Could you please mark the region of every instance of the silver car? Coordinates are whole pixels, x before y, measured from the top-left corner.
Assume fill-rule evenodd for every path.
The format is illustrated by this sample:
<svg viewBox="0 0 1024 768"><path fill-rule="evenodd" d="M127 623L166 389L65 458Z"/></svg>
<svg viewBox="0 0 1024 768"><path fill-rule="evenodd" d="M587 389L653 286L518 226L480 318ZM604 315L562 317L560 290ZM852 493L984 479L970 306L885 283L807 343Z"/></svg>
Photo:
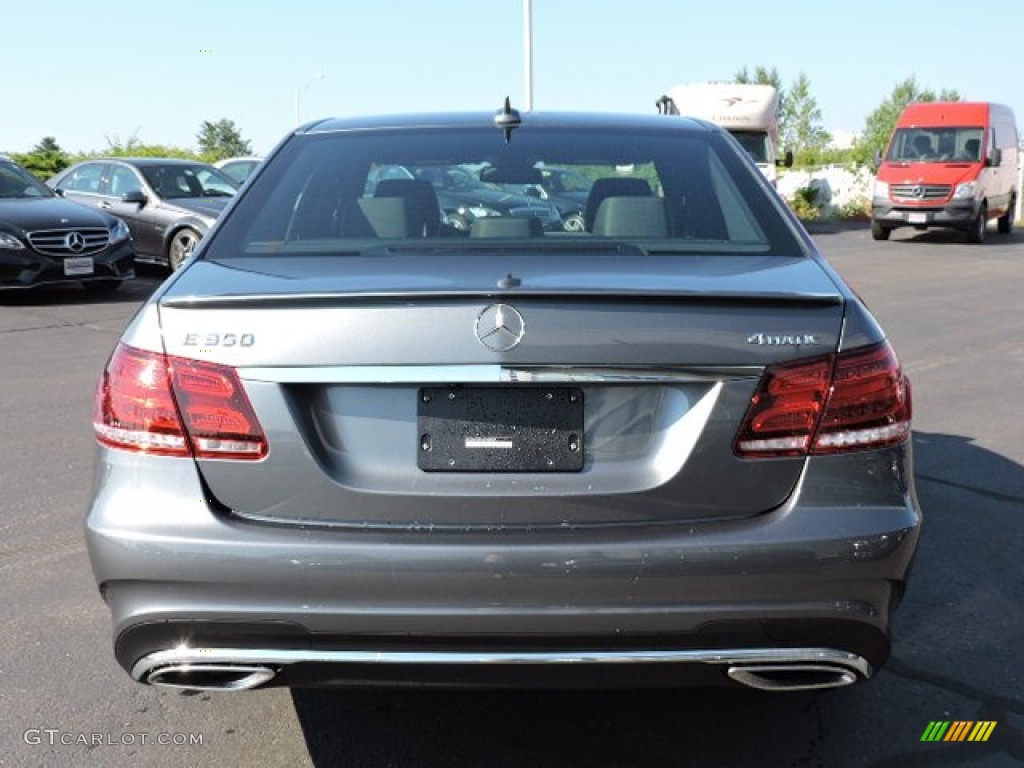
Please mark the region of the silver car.
<svg viewBox="0 0 1024 768"><path fill-rule="evenodd" d="M125 221L131 232L138 260L167 266L174 270L179 268L191 254L199 240L209 229L235 193L239 184L212 166L188 159L143 157L139 158L116 157L92 159L72 166L48 180L47 184L67 199L117 215Z"/></svg>
<svg viewBox="0 0 1024 768"><path fill-rule="evenodd" d="M136 681L162 686L224 690L307 685L672 686L716 683L782 691L836 687L870 678L889 657L893 612L903 595L921 524L911 465L910 386L878 322L824 259L733 137L712 125L679 117L518 113L509 107L495 115L428 115L324 121L300 130L281 143L185 265L159 288L126 329L101 377L96 398L97 473L85 532L96 581L113 617L115 657ZM581 232L549 231L529 216L483 217L465 231L447 225L431 183L418 178L368 184L379 167L423 170L470 166L495 187L540 184L544 167L570 168L592 180Z"/></svg>
<svg viewBox="0 0 1024 768"><path fill-rule="evenodd" d="M255 171L262 161L262 158L245 156L247 157L234 157L220 160L212 164L227 176L240 185Z"/></svg>

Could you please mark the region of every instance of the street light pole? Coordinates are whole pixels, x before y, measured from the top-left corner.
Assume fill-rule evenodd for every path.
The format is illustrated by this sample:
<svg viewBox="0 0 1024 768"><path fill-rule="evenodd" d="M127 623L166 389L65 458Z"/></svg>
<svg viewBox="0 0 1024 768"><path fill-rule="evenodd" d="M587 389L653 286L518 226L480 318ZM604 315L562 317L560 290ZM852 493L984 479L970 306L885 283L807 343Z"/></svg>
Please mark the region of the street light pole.
<svg viewBox="0 0 1024 768"><path fill-rule="evenodd" d="M532 0L524 0L524 61L525 65L524 80L524 103L525 111L533 111L533 78L532 33Z"/></svg>
<svg viewBox="0 0 1024 768"><path fill-rule="evenodd" d="M300 103L301 93L316 82L325 79L326 75L323 73L319 73L319 74L295 90L295 124L297 128L301 124L300 111Z"/></svg>

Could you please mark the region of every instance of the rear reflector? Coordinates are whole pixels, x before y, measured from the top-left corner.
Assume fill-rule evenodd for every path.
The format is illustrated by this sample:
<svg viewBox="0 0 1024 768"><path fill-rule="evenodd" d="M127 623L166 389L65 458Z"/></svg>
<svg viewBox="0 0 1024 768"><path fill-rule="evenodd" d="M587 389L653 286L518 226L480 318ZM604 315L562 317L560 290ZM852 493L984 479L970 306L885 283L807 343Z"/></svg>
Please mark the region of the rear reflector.
<svg viewBox="0 0 1024 768"><path fill-rule="evenodd" d="M831 356L807 359L770 367L765 371L737 437L735 450L738 455L753 458L835 453L879 447L905 441L910 434L911 400L909 384L888 342Z"/></svg>
<svg viewBox="0 0 1024 768"><path fill-rule="evenodd" d="M227 366L140 350L121 344L116 349L101 378L97 392L93 427L100 442L113 447L154 454L203 458L262 459L268 452L267 442L235 370Z"/></svg>

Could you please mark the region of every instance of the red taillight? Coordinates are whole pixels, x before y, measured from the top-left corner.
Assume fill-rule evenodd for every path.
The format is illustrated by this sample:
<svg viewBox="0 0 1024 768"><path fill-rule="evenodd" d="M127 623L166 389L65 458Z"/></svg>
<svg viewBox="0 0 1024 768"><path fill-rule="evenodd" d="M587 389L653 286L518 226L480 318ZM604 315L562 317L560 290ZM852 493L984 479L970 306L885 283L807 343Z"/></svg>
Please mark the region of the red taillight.
<svg viewBox="0 0 1024 768"><path fill-rule="evenodd" d="M910 433L911 403L909 385L890 346L882 344L833 356L810 359L769 367L764 374L736 440L737 455L752 458L834 453L882 446L902 442Z"/></svg>
<svg viewBox="0 0 1024 768"><path fill-rule="evenodd" d="M821 357L769 367L764 373L758 389L752 398L750 407L736 442L737 454L752 457L806 455L815 429L820 419L832 374L833 357Z"/></svg>
<svg viewBox="0 0 1024 768"><path fill-rule="evenodd" d="M121 345L116 349L100 381L96 398L94 428L101 443L115 447L154 454L203 458L260 459L267 455L267 442L234 369L218 364L168 356Z"/></svg>
<svg viewBox="0 0 1024 768"><path fill-rule="evenodd" d="M119 344L110 360L100 380L96 395L94 428L100 442L115 447L163 455L186 456L190 455L178 412L171 393L167 360L165 356L142 351Z"/></svg>
<svg viewBox="0 0 1024 768"><path fill-rule="evenodd" d="M866 349L838 355L831 393L811 453L819 454L878 447L902 442L910 436L912 410L909 379L904 376L894 352L887 343Z"/></svg>

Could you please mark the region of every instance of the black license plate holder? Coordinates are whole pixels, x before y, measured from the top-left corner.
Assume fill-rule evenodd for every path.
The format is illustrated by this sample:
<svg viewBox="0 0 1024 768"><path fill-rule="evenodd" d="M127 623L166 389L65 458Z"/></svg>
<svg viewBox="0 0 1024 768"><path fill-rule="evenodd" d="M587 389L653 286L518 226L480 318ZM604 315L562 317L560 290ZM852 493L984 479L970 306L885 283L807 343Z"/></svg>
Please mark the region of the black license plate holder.
<svg viewBox="0 0 1024 768"><path fill-rule="evenodd" d="M521 387L422 387L418 394L418 465L421 470L432 472L580 472L583 467L583 393L579 387Z"/></svg>

